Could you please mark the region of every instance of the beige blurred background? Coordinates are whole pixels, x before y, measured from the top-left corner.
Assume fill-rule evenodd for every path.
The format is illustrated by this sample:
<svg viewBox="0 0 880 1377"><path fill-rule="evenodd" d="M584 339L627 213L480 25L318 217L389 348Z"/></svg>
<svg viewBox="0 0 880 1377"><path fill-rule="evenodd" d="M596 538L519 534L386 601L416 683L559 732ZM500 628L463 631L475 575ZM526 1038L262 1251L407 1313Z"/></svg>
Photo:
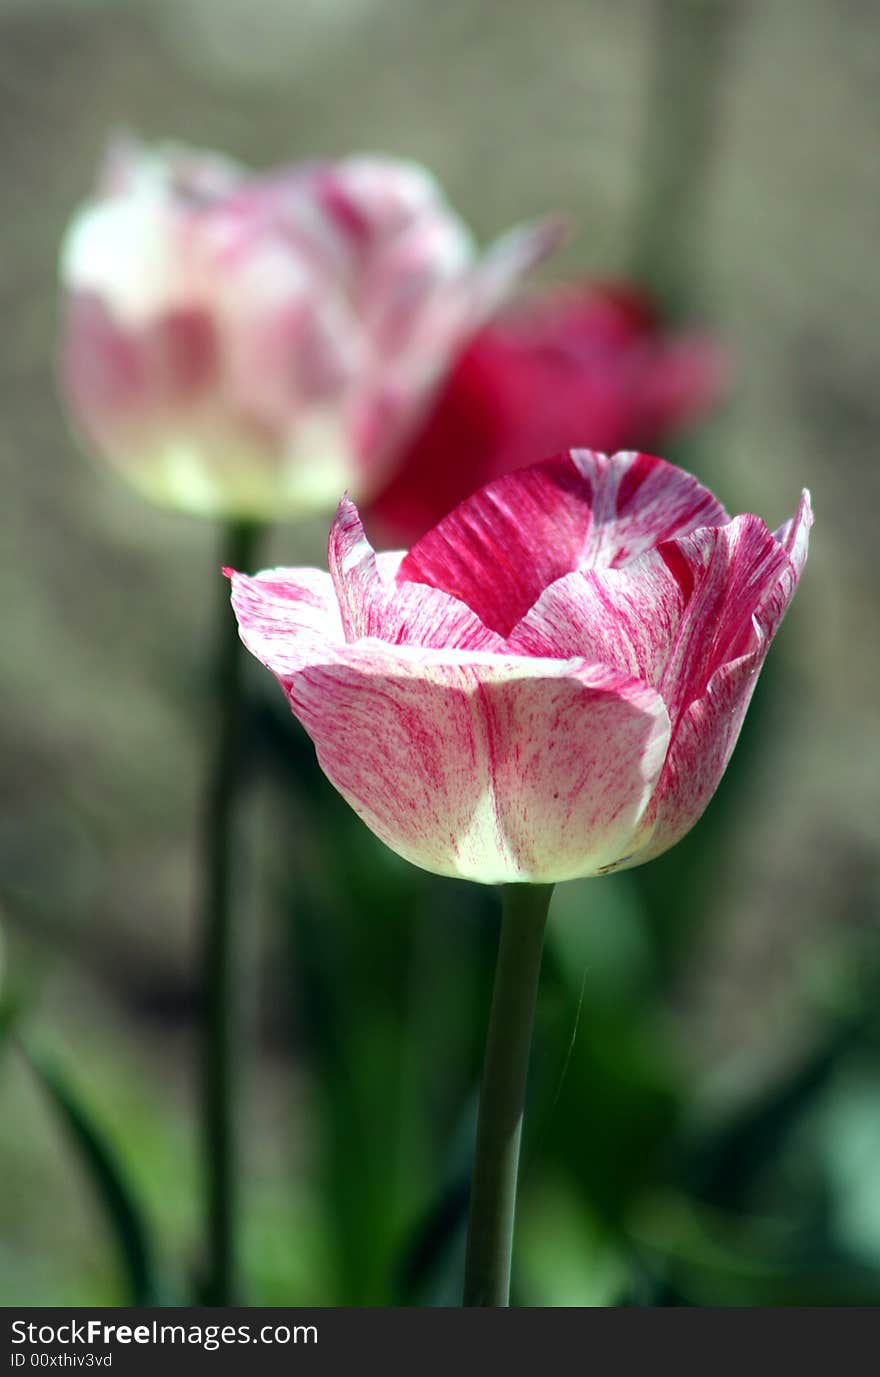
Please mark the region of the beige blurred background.
<svg viewBox="0 0 880 1377"><path fill-rule="evenodd" d="M482 238L553 207L570 212L578 234L544 276L625 275L638 263L663 260L664 227L643 181L657 154L655 62L664 6L648 0L444 0L171 0L149 3L73 0L0 0L0 297L0 447L5 608L2 659L3 800L0 815L5 953L32 971L43 1019L78 1053L88 1085L92 1057L149 1151L174 1155L178 1193L153 1201L161 1216L192 1216L190 1144L185 1112L177 1136L154 1129L159 1098L170 1093L186 1104L186 1031L193 1000L193 820L205 740L205 688L199 674L217 596L215 531L145 506L72 446L54 388L57 245L69 214L89 188L107 131L119 126L226 150L255 165L353 149L384 150L428 163ZM692 131L698 187L686 190L683 216L670 209L670 258L688 283L687 310L726 341L736 372L727 405L700 437L700 471L731 509L757 511L774 526L793 512L802 485L812 488L816 517L809 567L775 653L783 663L724 873L718 873L710 925L681 976L677 1016L694 1027L695 1069L797 1041L811 1007L792 993L792 970L822 964L844 926L877 922L880 779L877 522L880 511L880 275L876 265L880 218L880 8L868 0L771 0L727 5L708 119ZM45 1125L45 1110L22 1072L9 1071L0 1115L0 1238L15 1239L19 1300L39 1286L45 1302L72 1294L56 1252L76 1247L93 1282L103 1268L96 1223L84 1204L71 1205L73 1169ZM255 1252L270 1237L274 1138L256 1131L274 1116L272 1055L266 1056L252 1088ZM321 558L321 527L275 531L271 557L285 563ZM265 921L256 892L253 927Z"/></svg>

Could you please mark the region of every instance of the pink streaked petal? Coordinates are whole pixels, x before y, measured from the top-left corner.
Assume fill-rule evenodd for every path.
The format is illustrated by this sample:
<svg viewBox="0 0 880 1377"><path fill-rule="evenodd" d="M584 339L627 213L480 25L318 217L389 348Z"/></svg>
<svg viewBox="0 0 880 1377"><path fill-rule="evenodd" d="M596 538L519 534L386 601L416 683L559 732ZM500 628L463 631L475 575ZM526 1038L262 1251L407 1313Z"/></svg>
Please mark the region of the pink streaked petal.
<svg viewBox="0 0 880 1377"><path fill-rule="evenodd" d="M481 695L486 724L496 832L515 866L511 878L547 882L594 875L619 862L631 849L633 836L662 769L669 741L669 718L660 695L641 682L603 666L585 666L576 674L534 682L501 680L482 684Z"/></svg>
<svg viewBox="0 0 880 1377"><path fill-rule="evenodd" d="M807 558L809 539L809 533L813 523L813 514L809 489L804 489L795 515L774 533L775 537L782 545L792 564L795 575L795 583L799 578Z"/></svg>
<svg viewBox="0 0 880 1377"><path fill-rule="evenodd" d="M400 567L398 579L427 584L452 594L471 607L486 625L507 636L549 584L576 569L624 565L661 541L728 518L717 500L692 477L652 456L625 452L611 457L591 451L571 451L496 480L463 502L415 545Z"/></svg>
<svg viewBox="0 0 880 1377"><path fill-rule="evenodd" d="M786 564L777 582L762 599L756 614L756 620L768 644L776 632L792 599L807 559L810 530L814 521L809 492L804 490L795 516L775 533L775 539L779 540L788 557Z"/></svg>
<svg viewBox="0 0 880 1377"><path fill-rule="evenodd" d="M577 555L590 519L589 498L571 456L565 453L543 463L500 478L473 495L442 520L413 547L399 568L398 583L407 580L441 589L469 605L486 625L506 636L548 584L577 566Z"/></svg>
<svg viewBox="0 0 880 1377"><path fill-rule="evenodd" d="M346 494L339 503L328 540L328 563L347 640L351 641L366 635L379 635L379 627L372 625L379 620L387 602L387 593L377 569L375 553L365 534L356 506Z"/></svg>
<svg viewBox="0 0 880 1377"><path fill-rule="evenodd" d="M316 188L322 205L342 230L361 246L368 246L371 239L386 239L404 232L419 218L440 215L460 223L450 210L438 183L428 171L417 163L378 155L355 155L340 161L316 166L314 176Z"/></svg>
<svg viewBox="0 0 880 1377"><path fill-rule="evenodd" d="M722 527L706 527L682 538L664 543L658 551L679 586L686 604L659 688L669 707L673 723L690 704L703 695L713 674L723 665L754 649L754 615L791 567L784 550L758 517L744 514Z"/></svg>
<svg viewBox="0 0 880 1377"><path fill-rule="evenodd" d="M466 605L446 593L410 584L396 584L383 578L376 556L366 536L355 504L347 497L340 503L328 542L328 560L347 640L375 637L389 644L481 651L501 648L501 638L487 628ZM382 560L383 568L397 567L398 560Z"/></svg>
<svg viewBox="0 0 880 1377"><path fill-rule="evenodd" d="M662 700L650 687L602 667L504 659L452 663L400 653L374 642L347 647L341 662L306 666L287 686L290 705L313 739L324 772L375 833L399 854L430 871L493 883L519 880L548 881L595 873L624 856L662 768L670 727Z"/></svg>
<svg viewBox="0 0 880 1377"><path fill-rule="evenodd" d="M395 644L467 652L497 652L503 648L503 639L487 627L464 603L437 590L431 590L428 597L413 585L403 585L395 590L389 605L383 638Z"/></svg>
<svg viewBox="0 0 880 1377"><path fill-rule="evenodd" d="M577 570L548 586L505 642L507 650L518 654L566 658L578 656L614 667L656 687L662 679L685 606L682 590L658 552L650 551L620 569Z"/></svg>
<svg viewBox="0 0 880 1377"><path fill-rule="evenodd" d="M65 329L62 348L62 376L66 390L79 418L112 418L115 413L137 408L152 399L154 381L149 350L142 334L127 333L119 327L99 297L90 292L76 292L68 295L65 305Z"/></svg>
<svg viewBox="0 0 880 1377"><path fill-rule="evenodd" d="M376 565L381 578L387 583L394 583L401 563L406 556L407 550L384 550L375 552Z"/></svg>
<svg viewBox="0 0 880 1377"><path fill-rule="evenodd" d="M283 682L307 664L328 660L346 644L332 580L327 572L311 568L278 568L264 571L252 577L232 570L226 571L232 582L231 602L238 621L241 639L250 652Z"/></svg>
<svg viewBox="0 0 880 1377"><path fill-rule="evenodd" d="M791 601L805 561L812 514L808 493L804 493L795 517L771 538L782 543L785 555L778 575L763 593L746 630L737 633L748 646L744 653L722 664L710 675L705 692L688 705L677 722L672 710L673 734L669 752L656 793L640 829L645 842L634 858L639 864L664 852L684 836L700 818L718 786L737 741L757 679L772 640ZM756 522L757 518L740 517L739 523ZM728 615L720 613L719 625Z"/></svg>
<svg viewBox="0 0 880 1377"><path fill-rule="evenodd" d="M245 169L226 156L172 142L155 145L146 144L128 129L119 129L110 135L105 149L103 163L99 170L96 190L105 198L130 195L143 185L163 187L170 197L189 207L198 207L235 193L248 175Z"/></svg>
<svg viewBox="0 0 880 1377"><path fill-rule="evenodd" d="M590 450L576 450L571 454L591 492L591 519L578 560L578 567L599 569L624 566L666 540L684 535L700 527L726 524L729 519L721 503L690 474L653 455L625 450L610 457Z"/></svg>
<svg viewBox="0 0 880 1377"><path fill-rule="evenodd" d="M755 627L755 647L748 653L724 665L715 672L704 695L690 705L674 728L673 737L659 784L640 828L640 843L631 859L631 864L641 864L665 852L688 833L701 817L717 789L736 744L769 643Z"/></svg>

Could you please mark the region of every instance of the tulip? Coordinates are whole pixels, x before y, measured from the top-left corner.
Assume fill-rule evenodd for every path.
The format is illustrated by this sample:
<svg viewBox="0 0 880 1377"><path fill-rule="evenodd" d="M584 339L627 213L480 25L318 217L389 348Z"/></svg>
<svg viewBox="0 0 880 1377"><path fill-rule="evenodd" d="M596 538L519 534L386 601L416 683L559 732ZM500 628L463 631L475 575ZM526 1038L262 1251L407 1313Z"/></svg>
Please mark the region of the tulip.
<svg viewBox="0 0 880 1377"><path fill-rule="evenodd" d="M146 497L197 514L249 520L302 514L334 505L344 486L363 499L378 490L452 359L530 265L554 247L560 227L553 221L507 235L479 261L471 236L428 173L414 164L369 155L301 164L258 177L219 157L174 146L149 149L129 142L113 146L94 198L75 214L60 255L65 302L62 361L62 387L85 444L107 459Z"/></svg>
<svg viewBox="0 0 880 1377"><path fill-rule="evenodd" d="M544 929L554 882L640 864L668 849L692 828L710 801L732 752L763 660L793 594L805 561L812 514L806 491L793 518L774 534L753 514L729 518L718 500L690 475L647 453L576 450L500 478L464 501L406 552L374 554L353 502L343 498L329 537L329 571L281 568L250 577L232 570L232 600L244 645L277 676L297 717L313 739L324 772L372 830L400 855L433 872L503 885L503 914L480 1100L465 1274L465 1305L508 1305L520 1137Z"/></svg>
<svg viewBox="0 0 880 1377"><path fill-rule="evenodd" d="M573 451L496 480L459 506L405 554L373 554L352 501L343 499L329 537L329 571L279 568L250 577L233 572L232 599L244 644L275 674L315 746L323 771L373 831L400 855L430 871L490 883L552 883L637 865L668 849L694 826L720 783L764 659L797 583L806 555L811 509L805 492L795 517L774 535L756 515L729 518L720 503L691 476L651 455Z"/></svg>
<svg viewBox="0 0 880 1377"><path fill-rule="evenodd" d="M411 543L472 492L505 473L576 444L606 451L635 447L652 450L707 413L723 391L727 369L722 350L709 336L692 330L676 331L666 327L646 296L626 287L596 283L554 290L486 325L464 350L382 490L365 513L368 527L393 542Z"/></svg>

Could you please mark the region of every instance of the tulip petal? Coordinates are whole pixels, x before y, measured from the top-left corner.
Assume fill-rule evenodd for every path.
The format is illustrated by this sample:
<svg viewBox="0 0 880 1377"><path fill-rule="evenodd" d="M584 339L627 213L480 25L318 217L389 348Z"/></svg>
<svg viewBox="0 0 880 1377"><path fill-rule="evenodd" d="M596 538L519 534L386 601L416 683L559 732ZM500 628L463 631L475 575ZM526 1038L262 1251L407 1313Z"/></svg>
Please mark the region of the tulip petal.
<svg viewBox="0 0 880 1377"><path fill-rule="evenodd" d="M346 496L339 505L328 543L328 559L347 640L352 641L365 637L375 637L389 644L470 650L495 650L502 646L501 638L487 628L469 607L446 593L407 583L399 585L385 577L365 533L355 504Z"/></svg>
<svg viewBox="0 0 880 1377"><path fill-rule="evenodd" d="M809 531L812 521L809 493L805 492L795 517L779 533L785 559L777 578L764 590L749 626L750 647L741 655L720 665L711 675L704 692L687 706L676 723L674 711L672 740L661 778L640 830L644 840L631 862L638 865L668 850L694 826L714 795L734 748L762 666L772 640L794 594L806 557ZM740 523L758 518L739 518Z"/></svg>
<svg viewBox="0 0 880 1377"><path fill-rule="evenodd" d="M809 539L809 532L813 523L813 516L809 489L804 489L795 515L774 533L776 539L781 543L793 566L796 582L800 576L807 559Z"/></svg>
<svg viewBox="0 0 880 1377"><path fill-rule="evenodd" d="M505 643L506 650L517 654L566 658L578 656L619 669L657 687L662 679L686 604L681 589L657 551L649 551L620 569L577 570L549 585L515 628Z"/></svg>
<svg viewBox="0 0 880 1377"><path fill-rule="evenodd" d="M678 722L658 787L639 829L640 838L627 865L639 865L665 852L690 831L702 815L716 791L736 744L769 643L762 639L750 653L724 665L714 674L704 695L689 706Z"/></svg>
<svg viewBox="0 0 880 1377"><path fill-rule="evenodd" d="M689 705L704 694L713 674L725 664L750 652L755 646L755 613L784 577L790 582L792 566L781 544L757 516L743 515L722 527L707 527L661 546L659 552L682 591L685 607L659 688L668 706L674 724Z"/></svg>
<svg viewBox="0 0 880 1377"><path fill-rule="evenodd" d="M326 661L345 646L345 636L331 576L327 572L311 568L278 568L264 571L253 577L231 570L225 570L232 583L231 600L239 625L241 639L250 652L282 681L313 661Z"/></svg>
<svg viewBox="0 0 880 1377"><path fill-rule="evenodd" d="M551 582L577 569L623 566L657 544L708 523L724 523L729 518L715 498L689 475L653 456L624 452L611 457L585 450L569 452L500 478L471 496L422 538L402 562L397 578L436 587L467 603L486 625L506 637Z"/></svg>
<svg viewBox="0 0 880 1377"><path fill-rule="evenodd" d="M642 555L619 569L578 570L549 586L507 639L505 648L519 654L565 657L580 656L626 671L660 689L674 719L705 690L711 675L725 662L743 654L754 642L753 615L761 608L764 629L771 637L779 618L769 605L782 596L787 605L793 569L780 536L774 537L758 517L744 515L721 527L707 527ZM799 547L801 568L806 555L806 510L803 505L796 520L782 529L789 548ZM770 603L765 607L765 598L771 588Z"/></svg>
<svg viewBox="0 0 880 1377"><path fill-rule="evenodd" d="M550 882L596 874L617 863L630 849L632 835L658 780L669 742L669 718L661 698L643 682L601 666L584 665L577 675L531 681L483 683L481 694L486 721L495 837L501 837L516 869L509 878ZM489 840L482 817L475 833L482 854Z"/></svg>
<svg viewBox="0 0 880 1377"><path fill-rule="evenodd" d="M81 212L66 233L61 252L61 273L68 288L95 296L103 302L115 321L136 331L166 311L189 307L192 303L181 268L179 229L156 193L143 192L128 201L113 200Z"/></svg>
<svg viewBox="0 0 880 1377"><path fill-rule="evenodd" d="M596 873L625 854L662 768L669 736L669 720L660 696L646 685L606 668L583 664L459 654L452 661L440 654L364 641L347 648L340 661L306 666L286 686L291 707L314 741L323 771L373 831L399 854L430 871L488 882L557 880Z"/></svg>

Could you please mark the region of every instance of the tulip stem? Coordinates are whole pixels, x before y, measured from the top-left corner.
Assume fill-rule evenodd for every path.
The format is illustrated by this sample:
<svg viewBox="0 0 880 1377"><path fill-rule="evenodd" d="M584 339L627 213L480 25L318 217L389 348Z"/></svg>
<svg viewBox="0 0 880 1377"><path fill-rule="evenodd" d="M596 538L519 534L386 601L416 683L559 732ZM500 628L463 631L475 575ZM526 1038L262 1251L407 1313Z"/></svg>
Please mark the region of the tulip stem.
<svg viewBox="0 0 880 1377"><path fill-rule="evenodd" d="M236 798L240 776L243 705L243 672L245 657L229 602L228 588L216 570L220 596L211 688L215 698L213 757L207 780L202 842L203 890L202 898L203 1150L206 1196L207 1270L202 1289L202 1303L217 1306L235 1304L237 1288L237 1187L236 1052L240 1043L239 1030L240 1013L235 974L237 965L233 888L235 865ZM222 563L246 571L252 568L262 530L257 524L229 523L222 531Z"/></svg>
<svg viewBox="0 0 880 1377"><path fill-rule="evenodd" d="M545 927L553 886L515 884L502 887L502 922L484 1063L471 1198L464 1291L464 1306L501 1307L509 1305L510 1277L519 1155L527 1073Z"/></svg>

